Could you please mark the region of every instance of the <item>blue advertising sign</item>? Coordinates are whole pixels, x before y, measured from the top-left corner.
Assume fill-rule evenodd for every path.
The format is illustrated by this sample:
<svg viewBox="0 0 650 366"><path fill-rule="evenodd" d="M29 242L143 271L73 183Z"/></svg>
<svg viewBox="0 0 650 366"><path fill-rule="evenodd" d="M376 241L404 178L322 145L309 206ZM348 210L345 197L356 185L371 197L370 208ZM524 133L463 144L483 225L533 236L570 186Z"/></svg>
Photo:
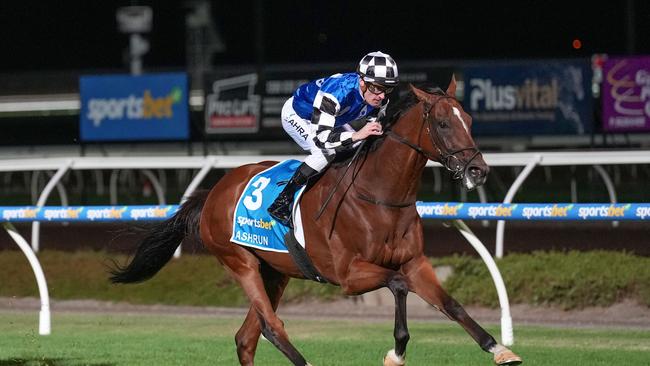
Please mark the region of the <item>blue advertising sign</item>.
<svg viewBox="0 0 650 366"><path fill-rule="evenodd" d="M434 202L416 202L417 213L424 219L447 219L545 221L650 221L650 203L518 203L512 204L494 203ZM158 221L169 219L178 211L180 205L149 206L137 205L135 206L70 206L66 207L56 206L0 206L0 222L31 222L35 221L52 222L81 222ZM259 226L273 226L269 220L262 222L250 219L240 221Z"/></svg>
<svg viewBox="0 0 650 366"><path fill-rule="evenodd" d="M555 61L546 60L471 67L464 67L464 108L472 116L474 123L472 128L475 135L528 135L543 134L547 135L586 134L592 131L591 67L589 61Z"/></svg>
<svg viewBox="0 0 650 366"><path fill-rule="evenodd" d="M34 221L53 222L108 222L131 221L158 221L165 220L172 217L179 210L179 205L154 206L137 205L133 206L70 206L66 207L56 206L45 206L41 207L33 206L0 206L0 222L30 222Z"/></svg>
<svg viewBox="0 0 650 366"><path fill-rule="evenodd" d="M80 114L80 136L83 141L183 140L189 138L187 76L182 73L163 73L136 76L126 75L82 76L80 82L81 109Z"/></svg>
<svg viewBox="0 0 650 366"><path fill-rule="evenodd" d="M502 220L537 221L640 221L650 220L650 204L644 203L604 203L600 204L560 203L530 203L519 204L485 203L439 202L417 202L416 206L419 214L422 218L449 219Z"/></svg>

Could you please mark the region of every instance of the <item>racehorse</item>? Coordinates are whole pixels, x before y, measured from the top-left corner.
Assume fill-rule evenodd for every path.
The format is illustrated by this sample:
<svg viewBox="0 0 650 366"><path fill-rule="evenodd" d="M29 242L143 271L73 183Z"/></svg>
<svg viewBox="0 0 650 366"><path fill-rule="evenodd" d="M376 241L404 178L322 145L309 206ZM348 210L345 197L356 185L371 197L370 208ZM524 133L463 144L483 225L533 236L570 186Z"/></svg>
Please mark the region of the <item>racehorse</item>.
<svg viewBox="0 0 650 366"><path fill-rule="evenodd" d="M429 261L423 254L423 233L421 220L416 210L416 195L423 170L428 160L439 162L467 187L471 189L485 182L489 169L471 136L471 118L455 98L456 82L453 76L446 92L438 89L432 93L413 87L384 124L384 135L364 146L364 152L346 164L334 164L304 193L300 203L307 252L316 268L328 282L340 286L346 295L355 295L385 287L389 288L395 299L394 349L388 351L384 359L385 366L404 365L406 348L409 337L406 314L406 296L412 291L463 327L484 351L493 353L496 365L521 364L521 358L499 343L468 315L461 305L443 290ZM276 163L267 161L242 166L229 172L207 193L198 193L189 198L172 218L154 227L139 245L133 258L127 266L114 268L111 280L115 283L133 283L149 279L167 263L182 240L188 235L199 234L203 244L223 265L245 292L251 304L243 324L235 336L240 365L252 366L258 342L261 333L296 366L310 365L292 344L276 311L281 297L290 278L305 278L288 254L247 248L230 242L235 205L250 178ZM341 187L328 199L337 183ZM332 202L321 210L325 201Z"/></svg>

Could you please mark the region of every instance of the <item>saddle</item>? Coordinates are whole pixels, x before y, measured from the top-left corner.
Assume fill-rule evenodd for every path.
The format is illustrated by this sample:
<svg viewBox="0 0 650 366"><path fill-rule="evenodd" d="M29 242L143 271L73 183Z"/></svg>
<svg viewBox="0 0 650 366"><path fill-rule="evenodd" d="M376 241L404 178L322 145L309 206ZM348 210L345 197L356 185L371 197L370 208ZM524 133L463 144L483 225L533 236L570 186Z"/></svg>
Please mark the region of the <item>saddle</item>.
<svg viewBox="0 0 650 366"><path fill-rule="evenodd" d="M305 190L305 186L298 190L294 198L293 217L293 230L277 221L268 214L267 209L282 190L282 185L277 185L278 182L287 181L301 164L298 160L289 159L281 162L259 173L251 178L241 195L237 203L233 220L233 229L230 241L240 245L261 250L289 253L298 267L306 278L323 283L327 283L326 279L316 270L306 252L299 205L301 195Z"/></svg>

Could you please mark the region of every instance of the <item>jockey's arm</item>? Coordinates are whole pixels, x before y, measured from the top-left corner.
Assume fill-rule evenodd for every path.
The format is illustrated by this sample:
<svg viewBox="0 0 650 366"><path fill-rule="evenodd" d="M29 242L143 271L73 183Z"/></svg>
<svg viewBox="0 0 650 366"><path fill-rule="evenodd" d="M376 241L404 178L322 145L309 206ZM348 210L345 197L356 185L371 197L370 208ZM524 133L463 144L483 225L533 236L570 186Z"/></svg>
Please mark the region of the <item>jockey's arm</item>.
<svg viewBox="0 0 650 366"><path fill-rule="evenodd" d="M388 99L386 99L384 104L379 109L375 109L371 114L363 118L352 121L348 123L356 132L352 136L352 140L356 142L357 141L362 140L372 135L381 135L383 132L381 121L386 114L386 110L388 103Z"/></svg>
<svg viewBox="0 0 650 366"><path fill-rule="evenodd" d="M386 111L388 104L388 99L385 99L385 101L380 108L374 110L370 115L351 121L347 123L354 131L358 131L362 129L368 122L381 122L386 115Z"/></svg>
<svg viewBox="0 0 650 366"><path fill-rule="evenodd" d="M346 124L350 126L351 130L355 131L359 131L364 126L368 123L368 117L363 117L349 122Z"/></svg>
<svg viewBox="0 0 650 366"><path fill-rule="evenodd" d="M343 150L353 143L352 136L354 132L341 129L334 129L335 121L335 117L340 109L340 104L332 95L319 92L314 102L314 109L311 120L313 128L316 128L314 140L317 147L323 149L333 149L337 151Z"/></svg>
<svg viewBox="0 0 650 366"><path fill-rule="evenodd" d="M325 149L333 149L337 151L343 150L356 141L362 140L372 135L382 135L382 129L381 125L377 120L380 116L384 116L388 100L378 109L376 114L368 116L359 130L353 132L338 128L334 129L335 118L341 107L337 100L331 95L319 92L314 102L314 110L311 121L316 127L314 142L318 148Z"/></svg>

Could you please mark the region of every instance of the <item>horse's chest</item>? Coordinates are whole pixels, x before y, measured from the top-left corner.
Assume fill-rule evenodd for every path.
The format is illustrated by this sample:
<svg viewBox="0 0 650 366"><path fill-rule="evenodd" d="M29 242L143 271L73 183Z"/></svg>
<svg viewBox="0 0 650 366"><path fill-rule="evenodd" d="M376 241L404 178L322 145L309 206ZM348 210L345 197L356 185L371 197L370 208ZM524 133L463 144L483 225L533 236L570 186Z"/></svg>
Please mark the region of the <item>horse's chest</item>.
<svg viewBox="0 0 650 366"><path fill-rule="evenodd" d="M386 267L398 267L412 259L416 254L418 246L413 237L407 236L408 237L378 238L365 248L366 249L361 251L369 262Z"/></svg>
<svg viewBox="0 0 650 366"><path fill-rule="evenodd" d="M384 222L377 221L371 230L366 231L365 240L360 240L356 242L357 250L366 261L385 267L397 267L407 262L418 255L422 250L422 241L421 228L418 220L414 219L397 217L392 220Z"/></svg>

